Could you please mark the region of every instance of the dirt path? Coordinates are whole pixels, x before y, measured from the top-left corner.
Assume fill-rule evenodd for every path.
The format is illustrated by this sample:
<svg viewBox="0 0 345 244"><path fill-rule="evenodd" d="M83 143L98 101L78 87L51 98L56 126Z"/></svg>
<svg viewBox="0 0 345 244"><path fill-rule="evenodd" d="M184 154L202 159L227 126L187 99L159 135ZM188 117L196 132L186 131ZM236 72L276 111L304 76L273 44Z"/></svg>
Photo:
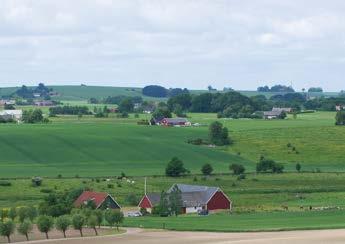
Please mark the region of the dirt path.
<svg viewBox="0 0 345 244"><path fill-rule="evenodd" d="M77 244L91 244L95 243L106 244L111 244L115 243L122 244L173 244L177 243L190 244L229 244L233 243L240 244L271 244L275 243L284 244L336 244L345 243L345 230L324 230L302 231L274 232L246 233L219 233L197 232L185 232L163 231L157 231L133 229L129 228L127 233L122 235L114 236L90 237L82 239L78 238L65 240L57 240L41 241L38 243L56 244L54 243Z"/></svg>

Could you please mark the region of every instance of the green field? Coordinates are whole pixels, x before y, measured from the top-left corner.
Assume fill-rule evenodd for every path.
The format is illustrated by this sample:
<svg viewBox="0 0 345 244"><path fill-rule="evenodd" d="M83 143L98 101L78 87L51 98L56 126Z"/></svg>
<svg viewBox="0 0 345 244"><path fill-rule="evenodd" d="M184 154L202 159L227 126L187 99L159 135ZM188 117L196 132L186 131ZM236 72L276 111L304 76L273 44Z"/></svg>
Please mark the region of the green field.
<svg viewBox="0 0 345 244"><path fill-rule="evenodd" d="M233 211L237 213L277 211L282 211L284 206L288 206L290 211L299 211L307 209L311 206L315 209L325 207L332 207L345 208L345 173L286 173L281 175L263 174L247 174L245 180L237 180L237 176L227 175L216 175L206 178L200 176L193 176L177 178L157 177L147 177L147 190L150 192L160 192L169 188L172 184L177 183L196 184L221 187L224 192L233 200ZM28 204L38 204L41 199L47 194L41 189L45 189L60 191L76 188L85 187L98 191L103 191L111 193L122 207L130 205L125 200L129 193L133 193L139 197L143 196L144 188L144 177L129 177L131 182L124 180L120 180L115 177L106 177L90 178L65 178L63 175L62 178L44 178L42 187L32 187L31 179L11 179L6 181L11 182L12 186L0 186L0 207L4 207L12 205L22 206ZM108 187L109 183L112 187Z"/></svg>
<svg viewBox="0 0 345 244"><path fill-rule="evenodd" d="M230 232L257 231L271 231L309 229L322 229L345 228L344 217L345 219L345 211L313 211L309 212L279 212L261 213L239 214L219 214L203 217L194 215L190 216L169 217L165 218L156 217L126 218L124 226L147 228L162 229L163 227L170 230L187 231L207 231Z"/></svg>
<svg viewBox="0 0 345 244"><path fill-rule="evenodd" d="M0 177L29 177L34 175L53 176L60 174L68 176L114 176L123 171L130 175L162 175L166 164L174 156L181 158L192 173L199 173L202 165L209 162L215 167L215 173L228 172L228 164L235 162L244 164L249 172L254 171L256 163L261 155L275 160L284 164L287 171L295 171L294 167L297 162L302 163L302 170L308 171L339 172L345 172L345 143L343 139L345 135L345 128L334 126L334 113L328 112L315 113L299 115L297 119L291 119L270 121L260 120L234 120L220 119L227 126L235 144L229 147L211 148L204 146L196 146L185 143L188 139L199 138L207 138L207 126L184 128L172 128L141 126L137 125L133 115L128 119L118 119L114 117L99 119L86 116L79 120L74 116L65 116L52 119L52 123L45 125L0 125ZM189 114L191 121L207 125L216 119L214 114ZM295 151L287 147L288 142L295 147ZM150 115L140 115L146 117Z"/></svg>

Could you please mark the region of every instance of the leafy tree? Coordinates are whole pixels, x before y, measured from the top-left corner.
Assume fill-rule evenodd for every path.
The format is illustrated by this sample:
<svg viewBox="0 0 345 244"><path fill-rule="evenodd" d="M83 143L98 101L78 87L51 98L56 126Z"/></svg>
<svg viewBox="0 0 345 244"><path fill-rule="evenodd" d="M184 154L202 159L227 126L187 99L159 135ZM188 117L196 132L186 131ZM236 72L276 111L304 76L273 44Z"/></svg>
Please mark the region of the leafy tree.
<svg viewBox="0 0 345 244"><path fill-rule="evenodd" d="M94 212L94 214L97 218L97 224L100 229L100 227L101 223L102 224L104 217L104 212L102 210L98 209L96 210L94 210L93 214Z"/></svg>
<svg viewBox="0 0 345 244"><path fill-rule="evenodd" d="M36 123L40 123L44 122L44 120L43 113L41 109L35 109L33 110L24 110L23 112L22 119L24 123L28 123L32 124Z"/></svg>
<svg viewBox="0 0 345 244"><path fill-rule="evenodd" d="M8 216L8 210L6 209L0 209L0 214L1 222L5 222L4 221Z"/></svg>
<svg viewBox="0 0 345 244"><path fill-rule="evenodd" d="M221 124L220 122L216 121L212 123L211 123L209 127L209 138L210 142L218 146L228 145L232 142L231 141L228 134L228 129Z"/></svg>
<svg viewBox="0 0 345 244"><path fill-rule="evenodd" d="M69 217L70 216L64 215L62 216L61 216L56 219L56 224L55 222L56 228L56 229L62 232L63 232L64 238L66 238L66 232L70 225L71 225L71 221Z"/></svg>
<svg viewBox="0 0 345 244"><path fill-rule="evenodd" d="M177 157L173 157L169 163L168 164L166 168L166 175L172 177L178 177L186 173L187 171L187 169L185 168L183 163L182 160L178 159Z"/></svg>
<svg viewBox="0 0 345 244"><path fill-rule="evenodd" d="M10 236L14 233L15 227L15 225L13 221L12 220L8 220L8 221L1 223L0 224L0 235L3 236L7 237L9 244L11 241Z"/></svg>
<svg viewBox="0 0 345 244"><path fill-rule="evenodd" d="M98 234L96 227L99 224L97 216L93 215L92 215L88 218L87 223L88 227L92 228L93 230L94 228L95 234L95 235L99 235Z"/></svg>
<svg viewBox="0 0 345 244"><path fill-rule="evenodd" d="M308 92L323 92L323 89L320 87L312 87L308 89Z"/></svg>
<svg viewBox="0 0 345 244"><path fill-rule="evenodd" d="M105 218L106 220L112 228L115 224L117 228L117 230L119 230L119 225L123 222L124 218L124 216L122 212L120 210L116 209L107 209L105 213Z"/></svg>
<svg viewBox="0 0 345 244"><path fill-rule="evenodd" d="M17 215L17 209L15 207L11 207L8 213L8 217L12 220L14 221Z"/></svg>
<svg viewBox="0 0 345 244"><path fill-rule="evenodd" d="M140 199L137 195L133 193L130 193L126 196L125 201L126 203L131 206L137 206L139 203Z"/></svg>
<svg viewBox="0 0 345 244"><path fill-rule="evenodd" d="M342 111L338 111L336 115L336 125L345 125L345 110L340 110Z"/></svg>
<svg viewBox="0 0 345 244"><path fill-rule="evenodd" d="M54 220L51 216L41 215L37 220L37 226L40 232L45 233L46 237L46 239L49 239L48 232L52 230L54 226Z"/></svg>
<svg viewBox="0 0 345 244"><path fill-rule="evenodd" d="M162 191L160 196L160 200L158 205L155 210L156 213L163 217L169 216L170 212L169 209L168 196L166 192L164 191Z"/></svg>
<svg viewBox="0 0 345 244"><path fill-rule="evenodd" d="M201 169L201 171L203 175L207 176L211 175L213 171L213 166L212 168L211 164L207 163L208 164L204 164Z"/></svg>
<svg viewBox="0 0 345 244"><path fill-rule="evenodd" d="M298 163L296 165L296 169L299 173L301 170L301 165L302 164Z"/></svg>
<svg viewBox="0 0 345 244"><path fill-rule="evenodd" d="M119 105L119 111L122 112L132 112L134 108L134 104L131 98L127 98L123 100L122 100L120 104Z"/></svg>
<svg viewBox="0 0 345 244"><path fill-rule="evenodd" d="M4 107L5 110L15 110L15 107L11 104L5 104Z"/></svg>
<svg viewBox="0 0 345 244"><path fill-rule="evenodd" d="M182 199L181 192L177 186L175 185L169 195L170 213L176 216L177 216L181 213L182 205Z"/></svg>
<svg viewBox="0 0 345 244"><path fill-rule="evenodd" d="M172 116L171 111L167 108L169 107L159 107L152 113L152 117L155 119L166 118L171 118Z"/></svg>
<svg viewBox="0 0 345 244"><path fill-rule="evenodd" d="M79 230L80 232L81 237L83 237L83 227L85 224L85 219L83 215L79 214L75 214L74 216L73 214L72 220L72 224L75 230Z"/></svg>
<svg viewBox="0 0 345 244"><path fill-rule="evenodd" d="M29 220L27 219L25 220L21 223L20 224L17 229L20 234L25 235L25 236L27 240L28 241L29 241L29 237L28 234L32 231L33 227L32 222Z"/></svg>
<svg viewBox="0 0 345 244"><path fill-rule="evenodd" d="M33 221L34 219L37 215L37 209L35 207L31 206L27 206L19 208L18 213L19 221L22 223L25 219L29 219L29 220Z"/></svg>
<svg viewBox="0 0 345 244"><path fill-rule="evenodd" d="M233 170L233 174L236 175L240 175L244 173L245 171L245 167L242 165L233 163L234 164L231 164L229 168L232 172Z"/></svg>
<svg viewBox="0 0 345 244"><path fill-rule="evenodd" d="M180 106L181 110L183 110L184 111L189 109L192 103L191 104L192 99L191 95L188 93L182 93L182 94L172 97L168 100L167 104L170 110L172 110L178 105Z"/></svg>
<svg viewBox="0 0 345 244"><path fill-rule="evenodd" d="M166 97L168 93L167 89L161 86L155 85L151 85L144 87L142 91L143 95L153 97Z"/></svg>
<svg viewBox="0 0 345 244"><path fill-rule="evenodd" d="M283 173L284 167L284 166L275 162L275 161L263 158L261 158L259 162L256 166L256 171L259 172L266 172L279 173Z"/></svg>

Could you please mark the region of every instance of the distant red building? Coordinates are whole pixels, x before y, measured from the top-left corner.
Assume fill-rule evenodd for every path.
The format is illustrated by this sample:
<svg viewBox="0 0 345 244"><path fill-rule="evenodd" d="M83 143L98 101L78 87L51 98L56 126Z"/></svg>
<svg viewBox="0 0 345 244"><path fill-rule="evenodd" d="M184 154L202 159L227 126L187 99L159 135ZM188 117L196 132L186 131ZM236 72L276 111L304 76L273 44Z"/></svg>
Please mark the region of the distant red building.
<svg viewBox="0 0 345 244"><path fill-rule="evenodd" d="M172 191L175 185L181 191L182 205L182 213L194 213L203 210L207 210L211 211L218 210L231 210L232 206L232 202L220 188L216 187L212 187L192 185L175 184L168 190L168 194ZM160 193L151 193L143 196L139 204L139 208L144 208L151 212L153 207L158 205L160 201Z"/></svg>
<svg viewBox="0 0 345 244"><path fill-rule="evenodd" d="M78 208L82 207L88 204L90 200L91 201L95 204L97 210L98 209L120 209L120 206L114 199L111 195L107 193L101 192L84 191L78 198L74 203L74 206Z"/></svg>
<svg viewBox="0 0 345 244"><path fill-rule="evenodd" d="M190 122L185 118L163 118L159 123L160 125L169 126L189 126L190 124Z"/></svg>

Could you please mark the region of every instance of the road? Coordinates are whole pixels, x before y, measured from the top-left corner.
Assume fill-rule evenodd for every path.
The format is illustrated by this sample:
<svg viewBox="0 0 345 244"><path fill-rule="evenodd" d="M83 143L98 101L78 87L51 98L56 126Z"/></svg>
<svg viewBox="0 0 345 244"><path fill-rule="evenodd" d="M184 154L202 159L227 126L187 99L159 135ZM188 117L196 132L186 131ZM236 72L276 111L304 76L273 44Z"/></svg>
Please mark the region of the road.
<svg viewBox="0 0 345 244"><path fill-rule="evenodd" d="M185 232L163 231L158 231L134 229L128 229L128 233L116 236L91 237L82 239L80 238L60 240L36 241L31 243L39 243L56 244L60 243L67 244L111 244L115 243L120 244L174 244L178 243L185 244L248 244L271 244L275 243L284 244L336 244L345 243L345 230L320 230L273 232L240 233L220 233L198 232Z"/></svg>

